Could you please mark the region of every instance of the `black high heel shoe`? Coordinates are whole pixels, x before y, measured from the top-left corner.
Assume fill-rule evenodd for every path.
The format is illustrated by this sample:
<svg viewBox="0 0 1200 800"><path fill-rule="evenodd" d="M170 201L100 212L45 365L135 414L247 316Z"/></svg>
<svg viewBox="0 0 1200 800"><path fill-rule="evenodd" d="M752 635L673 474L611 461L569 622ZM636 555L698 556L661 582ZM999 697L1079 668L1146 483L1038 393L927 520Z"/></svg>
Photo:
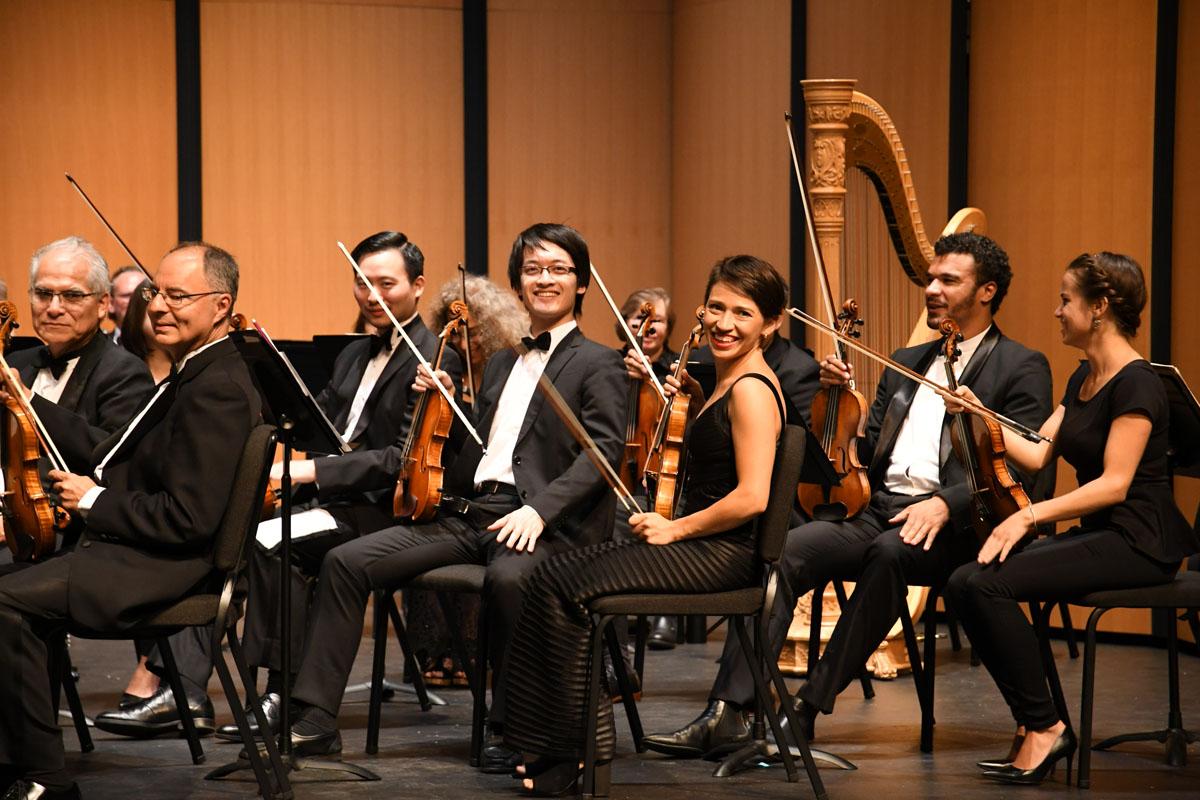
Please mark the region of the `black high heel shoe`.
<svg viewBox="0 0 1200 800"><path fill-rule="evenodd" d="M997 760L982 760L976 762L977 767L983 770L998 770L1010 766L1012 761L1016 758L1024 741L1025 735L1021 733L1016 733L1014 737L1009 753L1003 759Z"/></svg>
<svg viewBox="0 0 1200 800"><path fill-rule="evenodd" d="M985 771L982 776L1001 783L1028 785L1038 785L1054 771L1057 761L1065 757L1067 761L1067 772L1066 783L1070 786L1073 757L1077 749L1077 740L1072 730L1068 726L1058 737L1041 763L1031 769L1023 770L1010 765L1001 769Z"/></svg>
<svg viewBox="0 0 1200 800"><path fill-rule="evenodd" d="M521 786L528 796L545 797L555 797L578 794L581 786L584 769L578 762L566 761L553 762L548 759L540 759L535 762L536 768L532 776L528 774L521 777L532 780L532 787ZM604 762L596 764L595 781L595 794L600 797L609 795L611 771L611 762Z"/></svg>

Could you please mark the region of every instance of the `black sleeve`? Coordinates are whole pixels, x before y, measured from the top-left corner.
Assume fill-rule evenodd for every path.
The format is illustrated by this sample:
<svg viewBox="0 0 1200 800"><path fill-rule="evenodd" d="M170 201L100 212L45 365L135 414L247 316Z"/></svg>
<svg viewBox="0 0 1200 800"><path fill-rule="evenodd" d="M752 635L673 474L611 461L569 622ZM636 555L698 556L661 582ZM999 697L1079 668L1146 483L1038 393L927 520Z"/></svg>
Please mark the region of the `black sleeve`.
<svg viewBox="0 0 1200 800"><path fill-rule="evenodd" d="M888 405L897 388L898 381L902 379L890 370L884 370L876 389L875 397L870 407L868 417L865 434L859 441L859 462L868 468L871 464Z"/></svg>
<svg viewBox="0 0 1200 800"><path fill-rule="evenodd" d="M819 365L806 350L794 345L787 358L777 371L777 377L785 395L806 426L811 425L811 410L813 397L820 387L819 378Z"/></svg>
<svg viewBox="0 0 1200 800"><path fill-rule="evenodd" d="M1089 365L1084 361L1072 374L1068 380L1067 385L1062 398L1060 404L1066 407L1070 405L1071 401L1078 397L1081 385L1088 374L1090 370Z"/></svg>
<svg viewBox="0 0 1200 800"><path fill-rule="evenodd" d="M1114 377L1110 397L1110 412L1112 420L1126 414L1139 414L1148 418L1153 422L1160 420L1168 413L1168 403L1165 390L1160 379L1150 369L1134 368L1120 373Z"/></svg>

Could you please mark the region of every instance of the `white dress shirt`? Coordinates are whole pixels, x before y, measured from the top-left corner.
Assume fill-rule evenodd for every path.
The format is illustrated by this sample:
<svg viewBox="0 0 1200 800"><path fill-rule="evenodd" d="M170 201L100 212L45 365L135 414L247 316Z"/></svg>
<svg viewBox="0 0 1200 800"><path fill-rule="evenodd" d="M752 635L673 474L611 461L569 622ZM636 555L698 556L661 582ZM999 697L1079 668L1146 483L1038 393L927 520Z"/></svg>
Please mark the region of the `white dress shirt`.
<svg viewBox="0 0 1200 800"><path fill-rule="evenodd" d="M550 330L551 342L549 351L530 350L515 361L499 398L488 436L487 448L478 465L474 475L474 483L477 488L486 480L515 485L512 461L515 448L530 401L552 353L569 333L578 326L573 319Z"/></svg>
<svg viewBox="0 0 1200 800"><path fill-rule="evenodd" d="M33 384L30 388L32 393L36 394L53 403L57 404L79 361L79 357L77 356L68 360L65 367L59 377L55 378L49 368L40 369L35 376Z"/></svg>
<svg viewBox="0 0 1200 800"><path fill-rule="evenodd" d="M348 443L353 436L367 401L374 389L383 370L397 351L401 337L398 330L392 329L390 336L390 346L386 349L382 349L367 363L358 388L351 404L346 426L342 434L343 441ZM402 327L406 326L418 315L414 314L402 323Z"/></svg>
<svg viewBox="0 0 1200 800"><path fill-rule="evenodd" d="M940 489L940 455L942 426L945 414L944 401L930 388L919 385L896 439L884 480L885 489L894 493L912 496L932 493ZM955 363L955 378L959 378L990 327L983 332L958 344L961 355ZM924 374L926 378L943 387L948 385L944 354L939 351Z"/></svg>

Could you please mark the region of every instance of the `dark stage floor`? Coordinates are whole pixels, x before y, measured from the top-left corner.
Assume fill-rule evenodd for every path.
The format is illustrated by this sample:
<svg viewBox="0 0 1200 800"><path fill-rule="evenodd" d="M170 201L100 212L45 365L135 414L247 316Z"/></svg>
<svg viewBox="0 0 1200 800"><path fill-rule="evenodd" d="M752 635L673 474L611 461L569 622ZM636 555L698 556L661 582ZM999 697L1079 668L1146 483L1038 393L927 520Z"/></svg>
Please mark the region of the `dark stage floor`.
<svg viewBox="0 0 1200 800"><path fill-rule="evenodd" d="M1038 789L996 786L979 779L974 761L1006 751L1012 723L984 669L971 667L965 650L955 654L943 638L938 645L936 754L924 757L918 750L919 715L911 677L877 683L876 698L865 702L856 683L843 694L835 715L819 719L817 745L857 762L858 771L821 770L831 798L894 800L905 798L995 798L1038 795ZM470 728L469 694L455 689L441 694L449 704L424 713L405 695L385 705L380 753L372 758L363 753L367 712L365 692L349 696L340 718L348 760L367 766L382 776L380 783L306 783L303 773L297 779L297 798L450 798L515 796L514 782L506 776L481 775L468 767L465 760ZM207 770L236 757L238 746L204 740L209 763L193 767L183 739L132 741L95 731L96 751L82 756L72 730L64 728L68 767L76 773L86 799L254 797L253 783L204 781ZM618 710L619 756L613 767L613 798L675 799L812 797L808 783L787 784L781 768L763 769L726 779L711 778L712 764L635 754ZM1119 733L1163 727L1167 711L1165 650L1104 644L1099 651L1095 732L1098 739ZM1061 772L1040 790L1050 796L1075 795L1093 798L1200 798L1200 745L1192 745L1189 766L1174 769L1164 764L1162 746L1148 742L1093 756L1092 790L1064 787ZM647 668L648 687L640 707L647 731L663 731L685 723L703 708L720 641L682 646L671 652L649 654ZM81 695L89 715L111 706L123 685L133 658L129 643L78 641L72 647L73 660L82 672ZM1184 723L1200 731L1200 659L1186 654L1180 656ZM1082 660L1070 661L1062 643L1055 643L1059 668L1073 713L1077 718ZM365 681L369 673L370 642L360 650L353 681ZM230 719L225 703L214 694L221 723ZM401 671L396 647L388 653L393 674Z"/></svg>

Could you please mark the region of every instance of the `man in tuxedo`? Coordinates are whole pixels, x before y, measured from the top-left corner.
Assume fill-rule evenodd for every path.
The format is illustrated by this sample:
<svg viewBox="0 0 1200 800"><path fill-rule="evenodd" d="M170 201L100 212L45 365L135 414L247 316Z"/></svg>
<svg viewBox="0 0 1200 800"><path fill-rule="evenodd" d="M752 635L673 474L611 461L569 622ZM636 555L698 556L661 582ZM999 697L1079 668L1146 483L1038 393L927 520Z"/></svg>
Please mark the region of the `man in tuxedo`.
<svg viewBox="0 0 1200 800"><path fill-rule="evenodd" d="M51 471L50 476L65 507L85 521L79 546L71 552L0 579L0 663L8 679L0 684L0 764L11 782L3 800L25 800L79 797L78 789L65 772L63 745L47 674L48 646L68 623L108 632L134 626L147 611L180 598L206 582L211 572L211 548L232 491L241 446L260 419L260 402L244 363L227 337L229 315L237 293L237 263L221 249L202 243L184 243L163 257L149 309L156 341L171 353L177 371L161 385L128 425L96 447L88 474Z"/></svg>
<svg viewBox="0 0 1200 800"><path fill-rule="evenodd" d="M530 316L531 331L522 352L507 348L487 362L475 410L486 451L469 439L446 476L446 492L437 519L430 523L390 527L331 550L324 560L294 695L299 711L291 731L294 752L311 755L338 753L342 745L335 720L362 634L364 609L373 587L396 585L436 566L473 562L487 566L486 599L495 687L502 687L503 653L520 611L524 579L539 563L564 549L601 541L611 536L615 499L599 473L536 385L542 374L551 381L610 463L616 463L623 445L625 374L619 353L584 337L575 323L590 281L588 246L578 232L564 225L536 224L518 235L511 252L507 274ZM497 744L486 753L484 769L509 771L516 759ZM503 691L494 694L490 719L494 728L504 725ZM450 377L441 372L436 376L449 389ZM423 386L432 388L431 377L422 376Z"/></svg>
<svg viewBox="0 0 1200 800"><path fill-rule="evenodd" d="M854 520L841 522L814 521L789 531L780 565L783 575L770 626L770 656L776 657L786 637L797 598L828 579L857 577L856 587L819 662L810 668L808 679L799 693L808 724L819 710L831 714L836 695L858 676L865 662L903 612L906 584L926 585L943 582L957 566L975 557L979 544L969 526L971 515L967 477L950 444L950 419L941 400L932 390L889 370L880 381L859 452L874 490L868 507ZM1051 412L1051 375L1046 357L1004 336L992 321L1012 278L1006 253L992 240L972 232L944 236L937 241L925 294L929 326L935 329L945 317L957 322L964 338L955 368L958 382L971 387L986 406L1036 430ZM736 747L749 738L747 714L755 698L752 678L741 659L740 646L729 637L705 713L679 731L648 736L644 743L653 750L683 757L709 756ZM944 386L948 382L940 341L897 350L892 358ZM842 386L853 376L852 367L829 355L821 363L821 383ZM1051 489L1044 477L1032 493L1045 495Z"/></svg>
<svg viewBox="0 0 1200 800"><path fill-rule="evenodd" d="M71 469L86 470L94 447L129 421L155 386L145 363L121 348L114 348L100 332L100 324L108 312L110 293L107 264L99 252L87 241L74 235L48 244L36 251L31 259L30 292L32 326L43 345L14 353L7 361L18 372L22 383L32 390L31 404Z"/></svg>

